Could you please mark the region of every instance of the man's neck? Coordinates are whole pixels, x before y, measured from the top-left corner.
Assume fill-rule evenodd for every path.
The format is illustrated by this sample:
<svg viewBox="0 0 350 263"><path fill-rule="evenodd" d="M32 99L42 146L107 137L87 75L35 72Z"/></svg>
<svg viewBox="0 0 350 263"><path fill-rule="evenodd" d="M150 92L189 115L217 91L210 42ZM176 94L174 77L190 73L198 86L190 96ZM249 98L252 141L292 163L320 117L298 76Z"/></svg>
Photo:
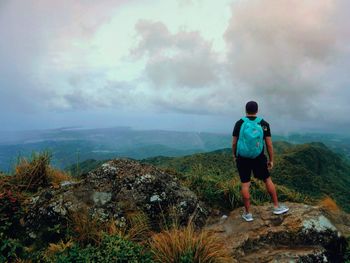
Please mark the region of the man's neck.
<svg viewBox="0 0 350 263"><path fill-rule="evenodd" d="M255 114L246 114L247 117L257 117L257 115Z"/></svg>

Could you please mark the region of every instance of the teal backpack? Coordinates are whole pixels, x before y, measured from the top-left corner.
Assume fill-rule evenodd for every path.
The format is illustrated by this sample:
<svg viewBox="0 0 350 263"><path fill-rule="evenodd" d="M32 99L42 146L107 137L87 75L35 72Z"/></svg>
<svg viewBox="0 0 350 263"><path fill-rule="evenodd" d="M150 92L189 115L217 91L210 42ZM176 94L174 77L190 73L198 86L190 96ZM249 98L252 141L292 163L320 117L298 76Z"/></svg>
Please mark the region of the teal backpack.
<svg viewBox="0 0 350 263"><path fill-rule="evenodd" d="M244 157L253 159L257 157L263 150L263 144L264 146L263 137L263 130L260 124L262 118L258 117L254 120L250 120L248 117L242 117L243 123L240 129L239 137L237 145L237 155Z"/></svg>

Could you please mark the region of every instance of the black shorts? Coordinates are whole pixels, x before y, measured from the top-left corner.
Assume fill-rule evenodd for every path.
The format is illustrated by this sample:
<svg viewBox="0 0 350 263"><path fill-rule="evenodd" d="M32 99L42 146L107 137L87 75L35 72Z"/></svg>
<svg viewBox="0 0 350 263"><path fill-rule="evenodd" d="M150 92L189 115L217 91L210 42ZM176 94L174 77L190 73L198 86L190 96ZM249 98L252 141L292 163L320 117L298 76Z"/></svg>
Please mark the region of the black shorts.
<svg viewBox="0 0 350 263"><path fill-rule="evenodd" d="M254 159L239 157L236 159L236 163L240 178L241 182L243 183L250 182L251 173L253 170L254 177L259 179L265 181L270 175L267 164L267 160L266 155L262 154L260 155Z"/></svg>

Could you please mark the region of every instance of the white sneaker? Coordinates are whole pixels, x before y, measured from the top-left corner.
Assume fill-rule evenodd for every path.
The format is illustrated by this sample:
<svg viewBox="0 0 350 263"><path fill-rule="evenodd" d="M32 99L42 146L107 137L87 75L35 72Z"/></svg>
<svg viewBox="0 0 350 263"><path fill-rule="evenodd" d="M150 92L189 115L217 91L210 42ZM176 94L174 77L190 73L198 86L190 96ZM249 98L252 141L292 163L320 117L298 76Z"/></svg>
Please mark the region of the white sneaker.
<svg viewBox="0 0 350 263"><path fill-rule="evenodd" d="M242 215L242 217L245 221L249 222L254 220L252 215L253 214L249 213L244 212Z"/></svg>
<svg viewBox="0 0 350 263"><path fill-rule="evenodd" d="M273 209L273 213L277 215L279 215L287 212L288 210L289 212L289 208L287 206L281 205L279 206L278 207Z"/></svg>

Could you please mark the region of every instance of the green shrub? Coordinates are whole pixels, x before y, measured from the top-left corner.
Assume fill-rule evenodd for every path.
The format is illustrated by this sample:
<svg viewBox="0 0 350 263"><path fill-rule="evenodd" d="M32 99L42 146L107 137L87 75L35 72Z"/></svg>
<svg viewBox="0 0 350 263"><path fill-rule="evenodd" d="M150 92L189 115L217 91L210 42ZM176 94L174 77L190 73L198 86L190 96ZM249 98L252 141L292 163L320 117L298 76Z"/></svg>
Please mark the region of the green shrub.
<svg viewBox="0 0 350 263"><path fill-rule="evenodd" d="M63 263L70 262L111 262L126 263L128 262L132 263L136 263L140 262L147 263L153 262L150 252L144 251L144 248L136 243L130 241L125 239L118 235L105 235L101 242L99 246L93 246L90 244L85 247L82 247L76 244L62 252L58 253L52 258L52 262L59 262Z"/></svg>
<svg viewBox="0 0 350 263"><path fill-rule="evenodd" d="M350 237L348 237L347 240L347 245L344 257L344 261L347 263L350 263Z"/></svg>
<svg viewBox="0 0 350 263"><path fill-rule="evenodd" d="M7 238L1 233L0 234L0 262L11 262L23 255L24 251L23 245L17 239L13 239Z"/></svg>
<svg viewBox="0 0 350 263"><path fill-rule="evenodd" d="M181 254L179 259L179 263L193 263L193 259L195 258L195 252L193 250L189 249L188 251L183 252L183 254Z"/></svg>
<svg viewBox="0 0 350 263"><path fill-rule="evenodd" d="M232 209L239 207L243 205L240 189L240 185L239 181L235 178L234 179L221 181L219 185L220 187L223 191L223 196L225 207Z"/></svg>
<svg viewBox="0 0 350 263"><path fill-rule="evenodd" d="M207 169L201 165L194 165L190 173L188 173L186 185L192 190L207 204L213 207L222 208L234 209L243 205L241 194L241 184L238 176L227 177L214 169ZM251 203L255 205L260 205L266 202L270 202L271 198L266 189L264 182L263 182L252 177L250 190L251 198ZM299 202L306 203L310 203L312 199L305 197L307 196L280 185L276 185L280 202L281 201Z"/></svg>
<svg viewBox="0 0 350 263"><path fill-rule="evenodd" d="M224 207L229 208L230 206L229 200L225 196L225 188L222 187L223 178L220 177L220 173L214 169L209 169L202 165L197 163L192 167L190 171L187 175L185 184L193 191L206 203L211 206L218 207Z"/></svg>

